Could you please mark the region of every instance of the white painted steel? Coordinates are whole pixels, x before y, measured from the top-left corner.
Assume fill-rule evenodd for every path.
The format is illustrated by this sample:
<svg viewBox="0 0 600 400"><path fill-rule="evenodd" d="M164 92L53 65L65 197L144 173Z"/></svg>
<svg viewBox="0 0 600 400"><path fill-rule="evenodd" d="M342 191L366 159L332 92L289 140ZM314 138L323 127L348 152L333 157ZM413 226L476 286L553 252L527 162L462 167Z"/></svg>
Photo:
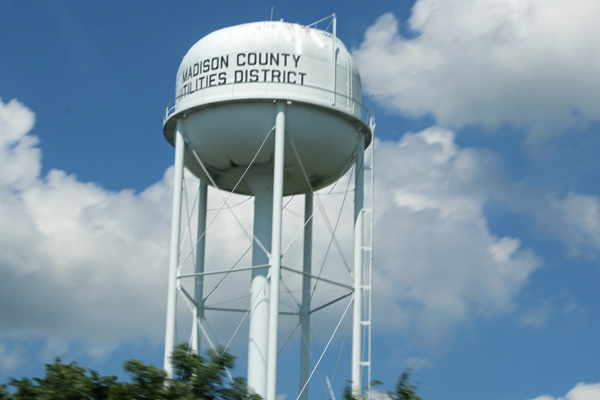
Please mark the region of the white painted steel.
<svg viewBox="0 0 600 400"><path fill-rule="evenodd" d="M363 260L362 253L363 231L364 183L364 143L362 137L356 148L355 169L355 187L354 226L354 297L353 320L352 353L352 390L354 395L358 397L362 391L361 385L362 381L361 376L362 346L362 294Z"/></svg>
<svg viewBox="0 0 600 400"><path fill-rule="evenodd" d="M368 355L367 378L368 387L367 400L371 400L372 396L372 342L373 322L372 318L373 298L373 268L374 246L375 212L375 146L371 146L370 153L370 180L369 178L370 190L369 209L370 215L369 238L368 276L369 282L367 318L368 322L368 339L367 344L368 348L367 355ZM372 114L369 119L369 125L372 136L375 136L375 122L374 117Z"/></svg>
<svg viewBox="0 0 600 400"><path fill-rule="evenodd" d="M308 103L321 104L331 109L330 93L335 89L338 96L353 99L355 104L349 106L345 101L335 105L335 110L361 118L361 100L360 77L355 68L351 77L347 75L348 62L354 63L349 52L340 40L330 33L297 24L271 21L251 23L224 28L209 34L192 46L181 62L176 79L176 95L178 99L174 105L174 114L195 107L225 101L281 98ZM336 72L336 79L332 82L332 74ZM347 91L350 86L355 87L353 92Z"/></svg>
<svg viewBox="0 0 600 400"><path fill-rule="evenodd" d="M310 315L311 293L312 255L312 234L313 194L310 192L305 195L304 220L303 266L302 289L302 300L300 311L300 360L299 389L301 393L300 400L308 400L309 387L307 385L309 374L310 344Z"/></svg>
<svg viewBox="0 0 600 400"><path fill-rule="evenodd" d="M288 122L286 134L293 139L313 189L318 189L333 183L343 173L354 150L360 133L369 133L369 128L361 118L362 109L360 76L348 51L343 43L329 33L295 24L280 22L259 22L226 28L212 33L195 44L184 57L177 75L176 86L177 97L172 108L168 109L164 125L165 136L172 142L176 121L185 116L184 122L190 149L194 149L219 187L232 192L266 134L271 128L276 112L273 100L279 99L293 102L286 112ZM289 143L285 147L286 157L284 195L305 193L311 190ZM272 168L274 141L270 140L255 161L255 166L235 189L236 193L251 194L249 179L262 168ZM193 157L186 157L186 167L201 179L208 180L206 174ZM336 87L335 98L346 100L332 103L332 87Z"/></svg>
<svg viewBox="0 0 600 400"><path fill-rule="evenodd" d="M248 359L248 385L266 400L275 400L277 385L277 360L279 301L279 284L281 265L281 208L283 195L310 193L334 182L350 167L349 159L356 154L357 170L355 210L354 333L352 367L352 382L360 387L361 319L360 312L362 276L361 255L363 198L362 161L364 148L371 142L371 129L362 119L361 84L358 70L347 49L336 37L336 19L333 15L333 34L295 24L280 22L261 22L236 26L213 32L195 44L182 60L176 79L176 99L167 108L164 118L163 134L176 148L176 173L182 174L183 165L203 181L224 190L255 196L253 266L270 265L252 270ZM165 368L172 377L170 353L175 343L175 325L181 192L180 186L173 205L165 361ZM303 277L303 304L300 312L302 335L308 340L310 304L310 259L311 228L307 227L305 233L305 271ZM195 286L196 320L201 321L204 311L202 300L204 267L197 265ZM307 341L301 351L301 388L307 380L309 350ZM196 323L195 343L199 350L201 325ZM260 147L268 132L272 132L275 120L275 133Z"/></svg>
<svg viewBox="0 0 600 400"><path fill-rule="evenodd" d="M169 378L173 378L173 367L171 359L172 350L176 344L175 340L176 322L177 296L177 277L179 262L180 220L181 215L183 174L184 160L184 151L185 145L182 133L182 126L178 122L175 140L174 184L170 248L167 309L164 362L164 368Z"/></svg>
<svg viewBox="0 0 600 400"><path fill-rule="evenodd" d="M361 365L363 369L361 379L367 386L367 390L363 397L367 400L371 400L372 396L372 388L371 384L372 380L372 355L371 351L372 347L372 331L373 267L374 217L374 202L375 194L374 190L375 166L375 161L374 146L370 147L370 163L365 162L364 169L369 171L368 175L365 179L365 193L369 193L369 196L365 198L363 223L364 237L368 243L363 243L363 260L365 263L363 267L365 279L362 284L364 300L367 304L362 308L365 313L362 317L363 334L366 338L363 343L366 343L366 349L362 349L362 358ZM371 116L370 125L371 131L374 136L375 124Z"/></svg>
<svg viewBox="0 0 600 400"><path fill-rule="evenodd" d="M332 68L332 105L334 106L336 105L337 85L337 68ZM337 36L337 18L335 14L333 14L332 19L332 27L333 37L336 38ZM337 46L332 46L332 64L337 65L338 50ZM347 88L351 88L351 82L347 82ZM349 94L352 93L350 90Z"/></svg>
<svg viewBox="0 0 600 400"><path fill-rule="evenodd" d="M269 311L269 283L267 278L268 267L254 269L252 273L250 291L251 297L249 323L248 366L248 374L247 379L249 387L262 397L266 396L268 337ZM254 224L253 233L255 238L260 241L266 250L270 252L271 248L273 207L272 186L273 182L272 175L265 172L263 175L255 175L249 183L255 197L254 202ZM253 243L252 256L252 266L269 265L269 254L267 254L255 239Z"/></svg>
<svg viewBox="0 0 600 400"><path fill-rule="evenodd" d="M192 343L192 348L197 354L201 354L201 339L202 331L201 327L204 317L204 307L203 292L204 280L205 254L206 232L207 200L207 192L208 186L204 181L200 181L199 188L197 211L197 234L196 253L195 278L194 299L196 306L196 312L194 324L194 335Z"/></svg>
<svg viewBox="0 0 600 400"><path fill-rule="evenodd" d="M334 394L332 386L328 376L325 377L328 390L332 400L336 400L335 394Z"/></svg>
<svg viewBox="0 0 600 400"><path fill-rule="evenodd" d="M284 176L284 154L286 119L286 108L284 102L280 101L277 104L277 110L275 136L274 170L273 177L273 206L272 229L272 247L270 265L270 291L268 345L267 380L267 387L266 400L276 400L277 372L278 341L279 325L279 295L280 285L281 263L282 218Z"/></svg>

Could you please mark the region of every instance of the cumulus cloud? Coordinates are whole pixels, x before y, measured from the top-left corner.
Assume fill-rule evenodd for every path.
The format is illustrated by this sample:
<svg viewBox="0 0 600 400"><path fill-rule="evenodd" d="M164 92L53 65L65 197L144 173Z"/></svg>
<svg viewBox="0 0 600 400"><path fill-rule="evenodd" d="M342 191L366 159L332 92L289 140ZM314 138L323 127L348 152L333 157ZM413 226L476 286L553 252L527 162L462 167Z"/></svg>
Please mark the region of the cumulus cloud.
<svg viewBox="0 0 600 400"><path fill-rule="evenodd" d="M505 122L531 129L532 137L558 134L562 128L580 120L598 120L600 116L599 98L592 89L600 84L595 66L599 64L600 32L594 16L600 14L600 4L584 0L566 1L510 0L417 0L407 26L415 33L414 37L403 36L399 30L399 21L392 13L383 15L367 30L363 43L354 53L366 88L371 93L384 96L386 105L410 116L433 114L441 125L458 127L469 124L480 124L495 127Z"/></svg>
<svg viewBox="0 0 600 400"><path fill-rule="evenodd" d="M514 297L528 281L530 275L541 263L531 251L524 248L518 238L495 236L489 228L482 210L486 200L497 191L506 191L510 186L508 179L502 172L492 154L475 149L460 149L454 143L454 134L450 131L438 128L431 128L419 133L407 134L398 142L380 142L377 149L378 176L377 187L376 286L381 299L376 310L377 325L395 329L408 327L420 338L435 343L451 332L458 323L472 317L493 315L511 310Z"/></svg>
<svg viewBox="0 0 600 400"><path fill-rule="evenodd" d="M415 371L419 371L419 370L431 368L434 364L433 363L430 359L421 357L410 357L406 359L405 364L410 370Z"/></svg>
<svg viewBox="0 0 600 400"><path fill-rule="evenodd" d="M538 300L537 304L525 310L520 317L520 320L523 324L535 327L545 327L548 321L550 321L554 316L568 317L575 321L586 315L587 310L579 304L566 296L557 296L552 298L545 298Z"/></svg>
<svg viewBox="0 0 600 400"><path fill-rule="evenodd" d="M11 348L0 342L0 371L9 371L22 365L25 357L23 349L19 348L20 349Z"/></svg>
<svg viewBox="0 0 600 400"><path fill-rule="evenodd" d="M98 356L124 342L137 342L141 337L157 344L163 339L172 194L172 169L168 169L158 182L140 192L130 190L110 191L95 183L83 182L68 172L54 169L42 176L41 153L37 138L31 133L35 120L33 112L15 99L7 103L0 102L0 267L0 280L4 289L0 292L0 339L5 343L42 337L45 342L43 351L49 358L70 351L72 342L83 342L87 354ZM242 222L247 232L252 232L252 202L240 196L229 198L229 204L234 206L236 217L228 210L219 211L225 194L210 190L208 220L211 225L207 240L207 264L214 269L227 269L237 261L244 267L250 266L248 249L251 241L237 223ZM248 273L231 275L207 300L210 306L245 308L249 297ZM212 319L209 324L222 344L226 343L239 321L238 317ZM194 262L192 233L196 228L192 217L190 227L184 227L182 246L183 272L194 272L188 268ZM296 222L285 225L285 234L288 239L294 237L302 227L302 202L297 198L285 211ZM288 266L297 267L302 253L301 245L291 245L284 259ZM330 254L322 247L315 251L316 270L323 262L338 262L341 254ZM193 179L185 179L190 192L184 203L184 220L189 219L194 201ZM2 344L3 370L14 367L15 353ZM297 296L285 293L282 297L284 311L297 304ZM343 240L351 243L351 221L341 229ZM188 313L183 319L180 340L187 340L184 329L190 318ZM298 276L291 276L285 281L291 284L301 281ZM337 270L328 268L323 275L331 278ZM181 284L192 292L189 278ZM206 277L208 285L221 278ZM352 280L341 262L348 284ZM285 327L293 330L295 323L285 323ZM326 299L315 296L315 304ZM350 258L345 248L341 257ZM337 295L335 290L330 290L329 297ZM187 307L181 298L181 311Z"/></svg>
<svg viewBox="0 0 600 400"><path fill-rule="evenodd" d="M599 253L600 202L599 197L570 193L563 197L542 193L533 185L512 180L501 160L493 152L476 148L459 148L454 141L454 132L434 126L419 133L408 133L398 142L377 142L376 264L375 275L380 304L376 304L377 324L395 329L408 329L421 339L436 342L464 320L479 316L487 316L512 310L515 296L527 283L532 273L544 262L521 242L518 237L499 236L490 230L485 214L485 206L489 201L504 203L516 212L532 216L537 227L549 237L564 243L574 256ZM571 314L573 302L563 299L550 308L542 301L539 308L527 310L522 317L523 324L544 325L561 308L560 314Z"/></svg>
<svg viewBox="0 0 600 400"><path fill-rule="evenodd" d="M512 183L512 189L502 193L497 193L499 199L507 203L515 210L530 215L533 219L537 232L544 237L557 240L563 244L573 257L596 257L600 249L600 198L596 196L570 192L563 196L559 196L548 193L541 193L538 187L525 183Z"/></svg>
<svg viewBox="0 0 600 400"><path fill-rule="evenodd" d="M575 254L582 254L583 250L600 248L600 200L595 196L584 195L570 192L564 199L550 199L548 202L548 215L553 215L557 217L556 221L544 218L539 218L539 223L547 229L554 230L559 234L561 239L569 245L571 250Z"/></svg>
<svg viewBox="0 0 600 400"><path fill-rule="evenodd" d="M600 384L596 383L586 383L580 382L563 397L554 397L547 395L537 397L532 400L600 400Z"/></svg>
<svg viewBox="0 0 600 400"><path fill-rule="evenodd" d="M86 340L88 351L98 354L116 344L145 337L158 343L163 336L172 184L172 169L167 170L160 181L138 193L129 190L109 191L96 184L79 181L76 176L56 169L41 176L41 152L31 132L35 118L31 111L15 100L0 105L0 172L14 166L13 173L0 175L0 278L4 285L0 295L0 337L11 339L36 336L46 338L53 350L67 351L71 339ZM400 141L377 141L375 269L375 322L380 332L402 333L436 345L465 320L511 311L516 294L526 285L533 271L540 266L540 259L516 237L499 236L490 230L483 209L489 197L507 198L516 188L497 157L487 150L457 147L452 130L431 128L421 132L406 134ZM324 277L337 279L345 275L349 284L353 251L337 243L352 243L352 200L339 194L353 180L346 176L333 191L334 210L344 204L342 218L328 210L327 224L317 209L313 259L315 273L324 265ZM250 241L229 211L216 212L221 205L220 195L211 189L209 199L209 222L216 218L207 237L207 265L225 270L239 259L242 266L250 265L248 250ZM598 223L589 221L596 199L573 194L566 198L547 202L563 222L589 242ZM208 299L215 306L226 305L244 309L248 297L248 275L235 274ZM302 228L302 199L293 199L285 210L284 248ZM291 312L298 302L299 276L286 273L282 310ZM239 218L249 232L252 226L252 203L241 196L230 199ZM297 268L301 265L302 241L292 244L283 259L284 265ZM322 292L313 298L319 305L344 293L324 284ZM221 318L211 322L216 332L233 331L239 320ZM560 204L588 204L587 219ZM184 253L194 246L187 230L183 235ZM337 319L320 312L324 325L335 326ZM328 239L329 226L337 226L338 242ZM194 202L193 195L186 201L185 216ZM291 332L295 322L282 324ZM343 311L343 303L334 311Z"/></svg>
<svg viewBox="0 0 600 400"><path fill-rule="evenodd" d="M129 191L111 192L95 184L80 182L75 176L59 170L52 170L45 176L41 176L41 154L36 137L30 133L34 123L34 114L16 100L0 103L0 217L2 224L0 231L0 272L3 288L0 294L0 335L7 337L47 336L56 339L87 338L90 342L111 343L147 335L154 340L159 339L149 327L161 326L163 303L164 281L166 253L164 243L167 238L170 172L159 182L140 193Z"/></svg>
<svg viewBox="0 0 600 400"><path fill-rule="evenodd" d="M35 120L34 114L15 100L13 100L6 104L2 104L0 99L0 150L0 158L4 166L0 172L0 184L16 189L29 185L38 174L41 166L39 161L40 155L39 151L35 146L38 140L33 136L27 134L33 127Z"/></svg>
<svg viewBox="0 0 600 400"><path fill-rule="evenodd" d="M552 316L555 311L550 301L546 299L539 301L537 306L529 309L521 316L521 322L526 325L534 326L538 327L545 326L548 321Z"/></svg>

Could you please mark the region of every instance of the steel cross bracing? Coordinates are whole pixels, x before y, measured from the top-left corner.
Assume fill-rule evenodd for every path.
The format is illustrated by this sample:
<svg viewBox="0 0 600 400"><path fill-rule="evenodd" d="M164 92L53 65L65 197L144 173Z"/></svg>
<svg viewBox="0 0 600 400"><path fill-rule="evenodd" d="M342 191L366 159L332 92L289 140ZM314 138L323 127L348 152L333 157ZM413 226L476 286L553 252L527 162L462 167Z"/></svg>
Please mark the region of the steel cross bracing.
<svg viewBox="0 0 600 400"><path fill-rule="evenodd" d="M193 314L192 334L190 340L191 347L195 351L199 351L200 343L200 336L204 336L211 348L215 348L215 344L209 334L210 327L204 317L204 312L207 310L239 312L244 314L239 324L225 348L226 350L240 328L243 322L248 316L249 309L207 306L205 302L214 290L207 294L203 294L203 283L198 284L198 279L212 275L221 275L226 276L236 272L246 271L268 267L268 265L255 265L251 267L242 268L236 267L248 250L238 259L230 269L206 271L202 268L196 268L194 273L184 273L183 268L188 260L195 264L204 259L204 251L197 253L205 245L201 245L207 231L214 222L214 216L210 221L206 221L206 214L201 218L205 221L200 223L200 216L198 216L197 235L196 241L191 237L192 219L188 203L179 201L178 204L185 206L187 224L187 229L184 229L182 240L178 240L178 265L176 269L175 286L176 291L181 295ZM352 286L332 281L322 277L318 275L309 274L310 280L337 285L350 291L346 294L310 310L310 314L336 303L348 297L353 291ZM192 209L206 209L206 184L201 182L198 193L194 197ZM234 218L239 225L241 225L240 219L235 215L229 202L230 198L221 194L221 199L224 205L219 208L217 214L226 209L233 213ZM181 285L186 278L196 278L195 289L188 291ZM178 180L183 184L178 192L187 192L187 187L182 173ZM179 132L181 148L187 144L185 133ZM185 252L182 246L186 238L191 241L189 252ZM281 269L294 273L305 275L306 274L281 265ZM257 240L249 231L242 226L245 234L253 240ZM299 312L280 312L279 315L299 315ZM329 197L339 180L338 179L326 195L325 199ZM325 212L321 208L324 199L317 202L316 209ZM202 162L195 151L191 150L193 155L202 166ZM334 239L336 228L329 227ZM175 326L173 329L173 336L177 335ZM292 146L295 150L292 138L290 138ZM314 217L314 211L310 213L310 217ZM348 183L347 193L350 186L350 179ZM333 337L337 333L337 327L333 334ZM349 157L348 164L353 160ZM187 193L183 198L188 199ZM303 160L298 159L301 165ZM315 365L313 373L317 370ZM271 131L265 136L268 137ZM217 286L223 281L220 280ZM205 205L200 207L200 203Z"/></svg>
<svg viewBox="0 0 600 400"><path fill-rule="evenodd" d="M372 296L373 240L374 218L373 212L374 190L374 170L373 166L375 142L372 138L370 149L364 158L361 151L362 176L364 176L364 183L361 182L361 198L364 192L364 203L354 210L360 210L355 221L361 220L360 228L354 231L360 233L360 245L354 248L359 250L355 255L355 259L360 259L362 264L359 282L354 287L354 299L360 299L356 308L361 313L355 316L354 321L358 322L359 330L358 334L360 346L357 352L358 358L353 357L353 371L360 370L358 378L353 382L358 382L361 387L366 388L365 398L371 399L371 366ZM198 283L204 276L217 274L225 277L234 272L263 269L271 266L271 261L266 265L257 265L247 268L235 268L238 262L229 270L205 272L203 265L201 269L196 268L195 273L191 274L182 274L182 267L189 256L191 259L204 260L204 254L193 254L194 247L204 248L198 244L203 240L206 231L213 223L206 225L206 216L204 216L204 229L200 229L200 223L198 223L198 239L195 244L192 243L192 250L181 263L178 255L176 260L170 260L173 266L177 265L175 272L172 267L170 280L176 281L174 286L170 284L169 303L176 303L177 294L172 292L180 292L194 315L192 338L192 348L198 352L200 341L200 330L206 337L212 348L214 346L204 329L208 327L204 318L204 310L233 311L244 313L243 321L249 313L249 309L240 309L224 307L207 307L205 302L212 292L207 296L203 294L203 283ZM333 15L323 20L331 19L332 37L334 42L332 56L334 61L332 70L333 78L333 96L332 105L336 100L336 67L337 55L335 51L336 29L336 17L334 13ZM246 229L234 212L233 217L249 239L256 244L270 259L271 255L256 236ZM172 341L176 335L175 316L176 308L169 306L175 310L168 317L167 338L172 338L166 341ZM178 121L176 132L176 153L178 149L188 145L188 140ZM280 264L281 260L278 256L278 270L280 269L301 274L312 280L327 282L327 280L320 277L292 270ZM185 290L181 283L182 278L196 278L194 293ZM218 188L214 181L193 149L191 151L213 186ZM312 313L339 301L347 297L350 293L309 311ZM272 343L269 347L269 352L276 360L270 364L276 365L277 341L274 339L275 349ZM172 258L175 249L173 245L179 241L179 231L175 234L172 228ZM277 309L269 314L275 316L280 315L300 315L300 313L288 312L281 312ZM363 105L363 109L370 115L369 125L372 136L375 127L372 115ZM179 154L181 164L178 179L180 184L183 179L183 154ZM225 204L221 209L225 208L231 211L231 207L228 203L229 196L220 195ZM303 170L302 162L297 154L293 141L290 141ZM165 361L165 367L169 372L172 368L169 362ZM276 324L269 321L269 334ZM206 184L204 184L204 205L206 202ZM248 171L256 158L256 154L244 174ZM181 214L181 200L179 198L178 213ZM270 368L270 374L276 373L276 368ZM274 129L274 128L265 136L265 142ZM279 249L276 253L282 255L286 252ZM276 272L277 282L278 287L280 274ZM278 294L280 290L274 289L272 294ZM272 280L273 276L269 274L266 280ZM176 188L175 192L181 192L182 188ZM173 215L175 216L176 208L174 203ZM240 323L233 336L239 331ZM351 93L352 78L349 82ZM269 336L277 337L277 332ZM276 396L273 388L271 395ZM275 209L282 209L281 204ZM168 355L166 350L165 357L166 361ZM352 76L350 68L347 72ZM363 175L367 170L371 173ZM270 375L270 381L275 381ZM286 106L282 103L277 106ZM279 130L284 133L284 128ZM176 164L179 164L176 156ZM183 251L180 247L179 252ZM206 214L206 205L204 207ZM351 290L351 287L346 287Z"/></svg>

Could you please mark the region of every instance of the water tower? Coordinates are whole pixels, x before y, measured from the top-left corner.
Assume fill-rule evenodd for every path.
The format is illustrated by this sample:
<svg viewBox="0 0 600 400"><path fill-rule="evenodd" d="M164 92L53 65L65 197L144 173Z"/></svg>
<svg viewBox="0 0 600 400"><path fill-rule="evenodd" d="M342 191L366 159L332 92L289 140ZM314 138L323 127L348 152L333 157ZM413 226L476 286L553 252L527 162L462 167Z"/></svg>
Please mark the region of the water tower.
<svg viewBox="0 0 600 400"><path fill-rule="evenodd" d="M167 108L164 120L164 135L175 148L175 173L164 368L170 376L173 372L170 355L175 342L175 334L179 280L182 185L184 167L200 179L197 246L196 253L195 292L192 296L198 324L204 316L203 279L208 272L204 269L207 185L217 189L254 197L254 221L250 289L248 348L248 385L265 399L275 400L276 392L282 238L282 200L284 196L305 195L304 261L301 308L299 312L303 333L310 325L310 281L317 278L310 271L312 236L313 192L332 184L354 165L355 172L353 306L352 384L356 393L362 385L361 371L365 365L362 332L365 323L362 300L365 287L363 267L363 175L364 151L372 140L372 120L362 105L361 82L357 68L349 52L336 36L336 20L334 15L330 20L331 33L308 26L282 22L258 22L225 28L211 33L193 45L181 62L176 79L176 98ZM308 350L304 341L301 350L301 387L308 381Z"/></svg>

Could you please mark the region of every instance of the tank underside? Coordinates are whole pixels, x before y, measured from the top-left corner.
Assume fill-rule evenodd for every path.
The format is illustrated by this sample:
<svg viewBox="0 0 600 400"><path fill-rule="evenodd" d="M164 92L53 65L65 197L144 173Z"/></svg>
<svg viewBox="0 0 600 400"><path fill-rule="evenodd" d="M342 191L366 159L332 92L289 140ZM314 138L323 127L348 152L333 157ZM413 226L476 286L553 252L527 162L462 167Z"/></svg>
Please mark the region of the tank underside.
<svg viewBox="0 0 600 400"><path fill-rule="evenodd" d="M258 177L273 173L274 133L276 106L274 99L240 102L227 102L205 105L201 108L189 109L171 116L164 126L165 137L172 143L176 122L179 118L187 142L184 166L199 178L210 184L214 181L218 188L240 194L253 195L249 182ZM360 135L366 135L366 146L370 141L370 131L363 122L351 116L326 108L298 102L286 102L286 131L284 179L284 195L304 193L325 187L339 179L352 165L352 159Z"/></svg>

